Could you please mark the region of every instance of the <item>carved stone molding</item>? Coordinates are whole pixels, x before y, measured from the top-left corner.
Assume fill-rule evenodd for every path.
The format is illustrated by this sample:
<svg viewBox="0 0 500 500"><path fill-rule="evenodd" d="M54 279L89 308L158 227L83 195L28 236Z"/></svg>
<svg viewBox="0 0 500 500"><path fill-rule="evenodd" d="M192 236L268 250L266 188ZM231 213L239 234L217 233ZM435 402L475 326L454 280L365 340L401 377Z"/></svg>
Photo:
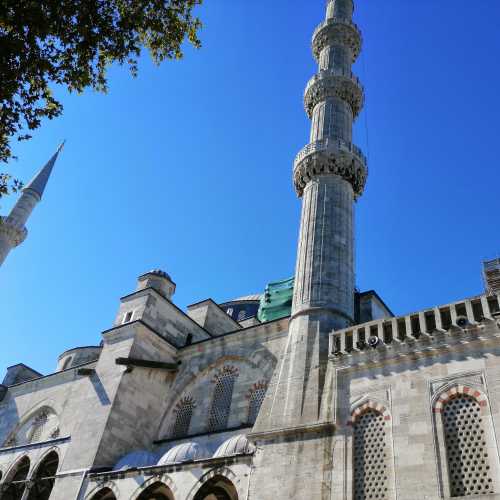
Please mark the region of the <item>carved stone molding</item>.
<svg viewBox="0 0 500 500"><path fill-rule="evenodd" d="M347 46L351 49L352 57L352 63L356 60L361 50L362 42L362 37L357 25L348 19L335 17L324 22L317 27L313 35L312 48L314 56L318 61L321 52L326 46L337 45Z"/></svg>
<svg viewBox="0 0 500 500"><path fill-rule="evenodd" d="M299 197L301 197L304 189L309 181L319 175L332 174L337 175L350 183L353 187L355 198L362 194L367 180L367 170L364 160L352 151L326 148L324 149L315 149L305 156L295 164L294 173L293 177L295 189Z"/></svg>
<svg viewBox="0 0 500 500"><path fill-rule="evenodd" d="M431 394L435 394L436 392L440 391L448 386L459 384L476 387L477 388L484 388L484 381L483 376L481 372L477 372L473 373L467 373L457 374L441 379L432 381L430 385Z"/></svg>
<svg viewBox="0 0 500 500"><path fill-rule="evenodd" d="M6 235L8 239L14 247L19 245L26 239L27 235L27 229L23 227L19 227L11 222L8 218L4 217L0 217L0 234Z"/></svg>
<svg viewBox="0 0 500 500"><path fill-rule="evenodd" d="M345 101L350 105L354 117L357 117L361 110L364 102L364 90L358 78L351 74L345 74L329 71L322 71L316 75L311 79L306 87L304 98L304 103L306 112L311 119L314 108L318 103L322 102L331 97L336 97Z"/></svg>

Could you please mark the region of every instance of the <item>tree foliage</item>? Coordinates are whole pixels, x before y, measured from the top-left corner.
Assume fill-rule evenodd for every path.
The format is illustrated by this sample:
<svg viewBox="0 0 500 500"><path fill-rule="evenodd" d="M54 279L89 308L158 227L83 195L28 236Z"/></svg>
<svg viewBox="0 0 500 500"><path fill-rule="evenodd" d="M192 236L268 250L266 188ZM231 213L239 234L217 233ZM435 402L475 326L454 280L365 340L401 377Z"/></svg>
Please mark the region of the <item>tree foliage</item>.
<svg viewBox="0 0 500 500"><path fill-rule="evenodd" d="M158 64L166 59L178 59L183 56L182 45L187 38L196 48L200 46L198 32L201 25L200 21L193 13L193 9L203 0L1 0L0 8L0 161L6 162L12 157L11 144L12 139L23 140L30 138L30 132L38 128L45 117L51 119L60 115L64 109L52 92L51 85L56 84L64 86L71 92L83 92L87 87L106 93L108 83L106 73L111 64L128 65L133 76L137 75L138 61L142 48L148 49L153 61ZM0 197L16 186L9 174L0 173Z"/></svg>

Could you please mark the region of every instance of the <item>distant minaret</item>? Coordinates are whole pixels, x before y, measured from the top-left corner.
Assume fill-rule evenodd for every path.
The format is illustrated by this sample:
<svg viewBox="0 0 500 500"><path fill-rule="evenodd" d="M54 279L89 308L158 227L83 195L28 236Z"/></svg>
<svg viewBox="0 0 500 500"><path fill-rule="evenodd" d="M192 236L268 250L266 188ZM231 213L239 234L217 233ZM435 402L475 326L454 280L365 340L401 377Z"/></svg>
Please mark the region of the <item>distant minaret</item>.
<svg viewBox="0 0 500 500"><path fill-rule="evenodd" d="M356 25L352 22L353 0L330 0L327 5L326 18L314 32L312 43L313 53L319 64L319 71L307 84L304 96L305 109L312 122L309 144L297 156L294 163L293 177L295 189L302 202L302 208L295 277L293 303L287 344L281 363L270 386L270 395L255 428L262 431L274 428L300 426L320 421L326 417L320 412L328 353L328 336L333 330L348 327L354 320L355 273L354 268L354 201L363 193L367 175L366 160L360 149L352 144L352 126L363 105L364 93L358 78L352 74L351 68L361 49L361 35Z"/></svg>
<svg viewBox="0 0 500 500"><path fill-rule="evenodd" d="M27 230L25 225L34 208L40 201L42 197L47 183L58 156L63 147L64 143L59 146L56 152L47 163L23 189L21 196L7 217L0 217L0 267L13 247L14 248L24 241L27 235Z"/></svg>

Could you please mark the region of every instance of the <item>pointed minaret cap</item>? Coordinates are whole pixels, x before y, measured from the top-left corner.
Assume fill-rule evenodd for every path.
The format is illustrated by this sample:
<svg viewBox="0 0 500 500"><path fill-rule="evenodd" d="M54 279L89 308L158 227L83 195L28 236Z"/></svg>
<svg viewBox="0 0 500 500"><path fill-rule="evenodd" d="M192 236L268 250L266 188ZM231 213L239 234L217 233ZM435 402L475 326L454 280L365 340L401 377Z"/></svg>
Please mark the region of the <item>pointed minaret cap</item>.
<svg viewBox="0 0 500 500"><path fill-rule="evenodd" d="M41 199L55 163L60 152L64 148L65 141L62 142L55 153L46 164L33 178L23 189L23 191L29 190L34 191Z"/></svg>

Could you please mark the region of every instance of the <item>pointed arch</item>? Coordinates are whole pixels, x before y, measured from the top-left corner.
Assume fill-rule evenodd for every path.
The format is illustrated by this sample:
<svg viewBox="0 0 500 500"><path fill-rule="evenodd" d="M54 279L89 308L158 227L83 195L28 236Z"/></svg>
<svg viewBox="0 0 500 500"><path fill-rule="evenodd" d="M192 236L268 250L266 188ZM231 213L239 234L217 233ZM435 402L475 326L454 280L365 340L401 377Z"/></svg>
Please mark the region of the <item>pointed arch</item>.
<svg viewBox="0 0 500 500"><path fill-rule="evenodd" d="M30 479L31 485L27 500L48 500L52 491L55 482L55 478L59 465L59 456L55 449L52 449L41 459Z"/></svg>
<svg viewBox="0 0 500 500"><path fill-rule="evenodd" d="M137 500L149 500L153 498L156 500L174 500L173 494L170 488L166 484L161 481L157 480L151 484L146 488L137 496Z"/></svg>
<svg viewBox="0 0 500 500"><path fill-rule="evenodd" d="M198 483L187 496L185 500L239 500L239 498L235 484L236 482L236 475L229 469L225 467L219 467L211 470L201 477Z"/></svg>
<svg viewBox="0 0 500 500"><path fill-rule="evenodd" d="M444 387L434 395L431 402L434 415L434 428L436 433L438 446L438 456L441 469L440 477L445 496L450 497L457 497L488 494L498 490L498 453L490 453L495 446L495 440L492 428L491 416L488 410L488 399L486 394L480 389L460 383L456 383ZM467 456L467 460L462 459Z"/></svg>
<svg viewBox="0 0 500 500"><path fill-rule="evenodd" d="M248 400L248 412L247 421L250 425L255 423L266 394L268 386L267 381L261 380L253 385L249 391L246 397Z"/></svg>
<svg viewBox="0 0 500 500"><path fill-rule="evenodd" d="M95 486L85 498L88 500L117 500L119 496L118 489L115 483L111 481L101 483Z"/></svg>
<svg viewBox="0 0 500 500"><path fill-rule="evenodd" d="M130 496L130 500L143 500L145 492L149 493L153 492L159 487L159 493L165 495L167 500L174 500L176 497L177 489L175 484L171 477L167 474L164 474L160 476L155 476L149 479L143 483L140 487L136 489L134 493ZM163 484L163 492L160 487Z"/></svg>
<svg viewBox="0 0 500 500"><path fill-rule="evenodd" d="M453 384L451 387L449 386L436 393L433 399L433 413L442 413L445 405L451 400L462 395L464 396L468 396L476 400L482 411L484 411L488 404L486 394L478 388L473 388L467 385L459 384Z"/></svg>
<svg viewBox="0 0 500 500"><path fill-rule="evenodd" d="M360 416L366 412L371 410L380 413L383 417L385 421L391 420L390 414L386 407L382 404L373 400L369 399L360 402L352 408L350 421L347 423L353 425Z"/></svg>
<svg viewBox="0 0 500 500"><path fill-rule="evenodd" d="M33 408L22 417L8 436L7 440L4 442L4 446L11 446L20 445L38 442L50 439L59 435L59 419L57 414L53 407L43 403Z"/></svg>
<svg viewBox="0 0 500 500"><path fill-rule="evenodd" d="M238 369L231 365L225 365L213 378L214 388L208 422L208 431L214 431L226 428L229 419L232 403L234 387L236 379L239 375Z"/></svg>
<svg viewBox="0 0 500 500"><path fill-rule="evenodd" d="M6 476L6 478L2 485L5 489L2 496L2 500L21 500L26 488L26 483L31 466L30 458L26 455L16 461L10 469Z"/></svg>
<svg viewBox="0 0 500 500"><path fill-rule="evenodd" d="M90 500L117 500L117 498L113 491L108 487L104 487L90 497L89 496Z"/></svg>
<svg viewBox="0 0 500 500"><path fill-rule="evenodd" d="M176 404L173 410L173 419L172 426L170 430L170 434L171 438L179 438L188 435L192 417L194 410L196 407L196 402L189 394L181 398Z"/></svg>

